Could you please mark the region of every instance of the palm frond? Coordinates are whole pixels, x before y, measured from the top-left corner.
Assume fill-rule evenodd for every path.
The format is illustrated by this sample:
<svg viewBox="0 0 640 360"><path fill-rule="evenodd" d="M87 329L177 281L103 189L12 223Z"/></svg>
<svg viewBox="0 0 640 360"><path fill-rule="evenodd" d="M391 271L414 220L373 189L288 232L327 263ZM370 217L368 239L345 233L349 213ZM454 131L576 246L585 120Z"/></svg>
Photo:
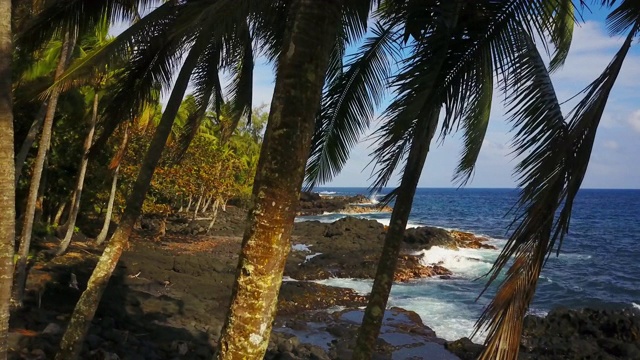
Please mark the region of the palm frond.
<svg viewBox="0 0 640 360"><path fill-rule="evenodd" d="M350 149L357 143L359 136L367 129L374 114L375 109L381 102L386 92L387 82L391 74L391 59L398 57L398 43L395 34L397 30L392 26L384 26L378 23L371 29L372 34L351 58L346 70L329 84L323 95L321 110L316 121L316 127L307 168L306 183L309 188L328 181L341 170L348 158Z"/></svg>
<svg viewBox="0 0 640 360"><path fill-rule="evenodd" d="M221 142L224 143L232 136L243 116L247 116L247 123L251 123L251 115L253 91L254 54L252 44L252 37L250 33L249 28L245 22L240 28L236 54L231 55L235 58L234 64L231 68L233 75L233 79L229 87L231 111L230 121L224 123L221 133Z"/></svg>
<svg viewBox="0 0 640 360"><path fill-rule="evenodd" d="M477 69L474 74L476 78L475 81L479 86L474 87L474 93L467 110L460 121L463 131L463 149L461 159L455 171L453 180L463 186L468 182L471 177L483 143L489 122L491 106L493 97L493 71L491 55L488 51L479 56L479 61L476 63Z"/></svg>
<svg viewBox="0 0 640 360"><path fill-rule="evenodd" d="M562 119L559 105L545 106L535 105L534 102L541 102L552 97L551 82L542 70L536 71L542 61L538 58L531 58L531 64L537 64L524 72L540 73L540 83L533 78L528 84L533 89L519 93L512 102L517 111L513 111L514 116L521 117L518 134L520 138L515 141L517 154L527 154L517 167L522 190L516 218L517 226L492 268L487 286L494 281L509 259L515 259L497 293L476 324L476 331L484 329L488 332L485 349L479 359L517 359L523 319L534 294L538 278L545 262L557 243L558 251L567 232L573 203L586 172L597 129L609 95L621 68L633 38L638 28L636 24L622 47L600 77L585 89L585 96L573 110L568 124ZM532 96L531 92L539 93L535 101ZM511 80L518 81L520 74Z"/></svg>
<svg viewBox="0 0 640 360"><path fill-rule="evenodd" d="M111 22L132 20L138 15L140 6L147 7L163 3L159 0L103 0L99 1L91 0L58 0L48 2L44 8L38 15L28 22L18 37L17 42L21 48L31 51L38 49L43 44L66 29L74 29L82 34L93 29L106 19Z"/></svg>

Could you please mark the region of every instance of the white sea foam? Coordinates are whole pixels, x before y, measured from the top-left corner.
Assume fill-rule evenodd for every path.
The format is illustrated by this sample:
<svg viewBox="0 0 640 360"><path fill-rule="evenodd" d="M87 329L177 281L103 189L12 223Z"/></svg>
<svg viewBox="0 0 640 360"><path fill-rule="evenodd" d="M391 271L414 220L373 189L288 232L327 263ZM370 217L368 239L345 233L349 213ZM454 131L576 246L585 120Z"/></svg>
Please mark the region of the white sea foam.
<svg viewBox="0 0 640 360"><path fill-rule="evenodd" d="M638 304L633 302L631 303L633 307L634 308L640 310L640 304Z"/></svg>
<svg viewBox="0 0 640 360"><path fill-rule="evenodd" d="M312 259L317 256L322 255L322 253L318 252L316 253L315 253L311 255L307 255L305 258L304 263L305 263L311 260Z"/></svg>
<svg viewBox="0 0 640 360"><path fill-rule="evenodd" d="M283 277L282 281L285 282L297 282L299 281L295 279L288 276L283 276Z"/></svg>
<svg viewBox="0 0 640 360"><path fill-rule="evenodd" d="M421 256L420 263L425 266L436 265L440 265L452 271L454 275L469 278L475 278L486 274L490 269L498 253L496 250L488 249L465 249L453 250L437 246L433 246L428 250L423 250L416 253L417 255Z"/></svg>
<svg viewBox="0 0 640 360"><path fill-rule="evenodd" d="M329 196L334 195L337 193L334 191L322 191L318 193L321 196Z"/></svg>
<svg viewBox="0 0 640 360"><path fill-rule="evenodd" d="M299 244L293 244L291 247L293 252L294 251L307 252L311 252L310 247L313 245Z"/></svg>
<svg viewBox="0 0 640 360"><path fill-rule="evenodd" d="M389 226L390 224L390 218L388 219L377 219L377 218L373 220L375 220L380 223L386 226ZM424 226L424 225L416 223L408 222L406 228L415 228L419 227Z"/></svg>

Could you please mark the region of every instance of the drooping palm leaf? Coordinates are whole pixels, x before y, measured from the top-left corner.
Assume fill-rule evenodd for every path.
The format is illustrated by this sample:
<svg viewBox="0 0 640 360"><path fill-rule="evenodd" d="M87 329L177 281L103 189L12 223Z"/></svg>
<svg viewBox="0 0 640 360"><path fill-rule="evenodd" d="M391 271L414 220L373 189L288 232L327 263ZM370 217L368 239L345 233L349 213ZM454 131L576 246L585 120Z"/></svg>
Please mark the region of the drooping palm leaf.
<svg viewBox="0 0 640 360"><path fill-rule="evenodd" d="M367 130L376 108L382 100L386 92L387 82L391 74L391 63L393 59L398 57L398 42L395 36L397 30L390 26L384 27L380 24L376 24L371 31L372 35L351 58L346 70L336 77L323 94L322 105L318 117L307 168L306 183L309 188L328 181L341 170L348 158L350 149L357 143L360 134Z"/></svg>
<svg viewBox="0 0 640 360"><path fill-rule="evenodd" d="M557 252L569 228L570 215L574 201L586 172L597 129L609 95L621 68L632 41L638 30L638 23L636 22L622 47L600 77L585 89L585 96L573 110L568 125L562 119L559 106L549 109L531 104L519 113L525 118L540 117L533 124L542 121L542 117L555 120L546 127L537 127L524 121L520 123L516 145L516 153L522 155L527 154L517 167L522 189L516 220L517 226L493 267L490 276L489 283L493 282L511 257L515 259L497 293L476 324L476 330L486 330L488 334L485 350L480 359L517 359L522 322L535 291L537 281L545 261L557 245ZM547 83L551 86L548 79L541 83L532 82L532 89L519 95L514 103L523 102Z"/></svg>

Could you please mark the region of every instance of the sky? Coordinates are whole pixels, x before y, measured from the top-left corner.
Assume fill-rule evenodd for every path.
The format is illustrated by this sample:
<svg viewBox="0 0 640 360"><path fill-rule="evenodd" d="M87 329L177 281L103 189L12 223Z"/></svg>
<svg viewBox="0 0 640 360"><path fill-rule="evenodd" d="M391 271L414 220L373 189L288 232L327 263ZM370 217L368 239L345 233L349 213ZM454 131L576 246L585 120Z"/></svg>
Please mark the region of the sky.
<svg viewBox="0 0 640 360"><path fill-rule="evenodd" d="M624 66L607 104L597 136L587 174L583 183L582 188L640 188L640 78L640 47L636 42L625 62ZM624 38L609 36L602 13L584 13L585 22L576 27L570 52L564 67L551 76L560 101L568 100L600 75L623 43ZM500 96L494 96L490 123L474 174L467 187L490 188L516 188L516 180L513 175L513 169L517 162L511 154L510 141L512 137L511 126L505 119L505 111ZM458 162L462 144L459 137L455 136L433 144L419 182L419 187L457 187L451 180ZM353 150L350 159L340 174L331 182L323 186L340 187L365 187L370 185L371 165L367 166L370 162L371 142L365 135ZM269 103L273 92L273 74L270 66L261 64L256 67L254 86L254 104ZM575 101L562 106L564 114L569 111ZM379 126L380 118L372 124L369 134ZM388 184L392 186L399 184L399 176Z"/></svg>
<svg viewBox="0 0 640 360"><path fill-rule="evenodd" d="M629 54L607 104L597 135L588 170L582 188L640 188L640 98L640 44L636 41ZM609 36L604 19L606 14L600 11L583 13L584 22L575 28L571 50L564 66L551 76L560 101L568 100L599 76L618 50L625 38ZM490 123L474 174L467 187L486 188L516 188L516 180L512 174L517 161L511 154L510 141L512 137L511 126L505 119L505 111L500 96L494 96ZM462 148L459 136L454 135L441 142L433 143L418 186L423 187L457 187L451 180ZM366 137L380 125L380 119L375 119L371 127L351 153L351 157L340 174L324 186L339 187L368 187L371 182L370 154L372 141ZM257 61L254 74L254 106L270 103L274 85L273 66ZM575 102L570 101L563 106L563 113L567 113ZM399 175L390 181L389 186L396 186L399 182Z"/></svg>

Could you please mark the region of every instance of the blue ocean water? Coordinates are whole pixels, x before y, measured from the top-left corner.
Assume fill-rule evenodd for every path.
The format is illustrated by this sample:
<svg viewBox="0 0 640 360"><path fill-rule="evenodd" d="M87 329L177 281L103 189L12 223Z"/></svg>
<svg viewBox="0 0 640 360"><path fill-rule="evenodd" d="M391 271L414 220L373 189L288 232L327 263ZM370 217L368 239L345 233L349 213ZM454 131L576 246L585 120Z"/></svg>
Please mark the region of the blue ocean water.
<svg viewBox="0 0 640 360"><path fill-rule="evenodd" d="M574 207L569 234L562 246L559 257L552 255L542 273L530 312L541 315L558 306L573 308L591 307L608 308L640 307L640 219L640 190L607 190L583 189L579 193ZM495 250L464 250L456 252L445 249L433 248L425 253L425 259L434 262L442 261L456 275L451 279L427 279L405 284L394 285L390 300L390 306L399 306L418 312L426 324L434 329L440 337L451 340L470 335L474 323L494 293L489 292L476 301L487 279L477 279L488 271L498 254ZM429 225L472 232L490 237L495 245L502 246L509 235L508 228L514 215L507 215L519 196L515 189L418 189L414 201L409 226ZM353 288L364 293L369 291L372 282L353 279L329 279L323 283ZM319 188L320 193L344 195L368 193L366 188ZM333 221L345 215L341 214L327 214L319 217L299 218L298 221L310 220ZM391 214L371 214L362 216L387 223ZM473 340L482 341L481 334Z"/></svg>

